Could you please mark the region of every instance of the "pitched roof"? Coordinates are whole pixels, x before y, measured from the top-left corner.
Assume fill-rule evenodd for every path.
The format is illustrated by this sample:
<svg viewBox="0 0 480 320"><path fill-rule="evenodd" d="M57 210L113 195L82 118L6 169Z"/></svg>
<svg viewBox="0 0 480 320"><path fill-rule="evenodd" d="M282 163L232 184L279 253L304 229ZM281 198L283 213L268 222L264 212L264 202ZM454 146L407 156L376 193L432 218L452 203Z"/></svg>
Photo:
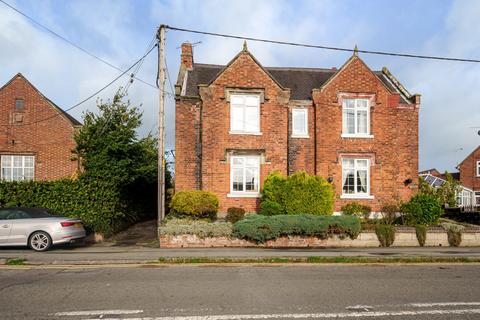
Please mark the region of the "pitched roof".
<svg viewBox="0 0 480 320"><path fill-rule="evenodd" d="M337 71L336 69L312 68L278 67L265 67L265 69L282 87L291 89L291 100L312 100L311 94L313 89L319 88L331 78ZM187 71L187 78L185 92L184 96L199 96L198 85L208 85L224 70L225 66L221 65L194 63L192 70ZM374 73L391 92L395 92L400 94L400 102L405 104L412 103L403 93L400 88L396 86L394 82L389 79L389 76L382 71L374 71Z"/></svg>
<svg viewBox="0 0 480 320"><path fill-rule="evenodd" d="M480 145L477 147L467 156L457 165L457 170L461 164L462 164L479 149L480 149Z"/></svg>

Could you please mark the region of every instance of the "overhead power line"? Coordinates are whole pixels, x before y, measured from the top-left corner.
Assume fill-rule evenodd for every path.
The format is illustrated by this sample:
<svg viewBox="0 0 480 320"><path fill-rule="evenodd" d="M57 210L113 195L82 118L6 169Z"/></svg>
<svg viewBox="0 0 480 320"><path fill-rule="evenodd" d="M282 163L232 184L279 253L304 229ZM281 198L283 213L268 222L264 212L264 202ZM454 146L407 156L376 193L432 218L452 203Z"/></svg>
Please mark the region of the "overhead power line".
<svg viewBox="0 0 480 320"><path fill-rule="evenodd" d="M1 3L8 7L29 20L36 25L40 27L58 38L93 58L118 71L123 72L125 71L118 67L104 59L92 53L76 44L53 30L37 21L33 18L24 13L12 5L3 0L0 0ZM135 77L135 79L153 88L158 89L156 86L146 81L139 78Z"/></svg>
<svg viewBox="0 0 480 320"><path fill-rule="evenodd" d="M391 56L412 58L436 60L448 61L465 62L480 63L480 60L476 59L455 58L451 57L433 56L421 55L402 53L389 52L354 49L319 45L301 43L297 43L291 42L257 38L244 36L217 33L181 28L173 27L167 25L166 28L172 30L213 36L220 37L237 39L268 43L303 47L321 49L338 51L351 52L356 52L368 54Z"/></svg>
<svg viewBox="0 0 480 320"><path fill-rule="evenodd" d="M139 63L147 56L149 55L158 44L156 44L149 50L139 59L127 69L120 74L111 81L105 85L103 87L74 105L62 111L67 112L76 108L97 95L104 90L110 86L127 73ZM54 118L63 114L62 112L59 112L54 115L49 117L35 121L23 124L21 125L23 126L30 125L46 121L50 119ZM5 125L1 125L4 126L12 126L9 124Z"/></svg>

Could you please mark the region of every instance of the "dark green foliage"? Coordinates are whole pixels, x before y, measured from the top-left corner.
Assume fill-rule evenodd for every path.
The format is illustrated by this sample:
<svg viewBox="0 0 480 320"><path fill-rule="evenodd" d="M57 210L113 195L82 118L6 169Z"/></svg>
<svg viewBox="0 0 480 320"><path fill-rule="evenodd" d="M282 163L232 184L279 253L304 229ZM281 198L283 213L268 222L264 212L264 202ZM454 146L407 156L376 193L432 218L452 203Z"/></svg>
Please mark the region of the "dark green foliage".
<svg viewBox="0 0 480 320"><path fill-rule="evenodd" d="M312 236L324 239L334 234L338 234L342 237L348 237L355 239L361 230L359 218L350 216L328 216L306 215L284 215L266 216L253 214L247 216L242 220L234 224L233 236L241 239L245 239L262 243L268 240L274 239L283 236L297 235L302 236Z"/></svg>
<svg viewBox="0 0 480 320"><path fill-rule="evenodd" d="M333 213L333 198L334 194L332 185L322 178L318 176L311 176L304 172L298 172L285 178L277 172L268 175L264 183L262 198L262 202L270 202L267 206L260 210L264 214L284 214L295 215L300 214L329 215ZM279 206L271 204L276 202ZM281 210L276 210L281 207Z"/></svg>
<svg viewBox="0 0 480 320"><path fill-rule="evenodd" d="M341 207L341 212L346 215L353 215L358 216L364 218L368 218L371 212L371 207L366 205L363 205L357 202L351 202Z"/></svg>
<svg viewBox="0 0 480 320"><path fill-rule="evenodd" d="M389 247L394 243L396 230L395 227L391 225L379 224L378 226L377 224L375 231L379 241L382 247Z"/></svg>
<svg viewBox="0 0 480 320"><path fill-rule="evenodd" d="M186 191L182 191L175 193L171 201L171 210L173 215L177 217L188 217L196 219L207 218L212 220L216 220L219 204L218 197L214 193L201 190L190 190Z"/></svg>
<svg viewBox="0 0 480 320"><path fill-rule="evenodd" d="M425 245L426 239L427 230L427 226L423 225L416 225L415 228L416 232L416 236L420 246L422 247Z"/></svg>
<svg viewBox="0 0 480 320"><path fill-rule="evenodd" d="M406 216L407 223L412 225L417 224L429 225L436 224L443 213L443 210L437 199L433 195L420 194L415 195L417 196L412 197L410 201L401 205L401 210Z"/></svg>
<svg viewBox="0 0 480 320"><path fill-rule="evenodd" d="M69 217L78 217L82 219L86 226L87 230L101 233L105 235L109 235L123 227L127 224L135 219L127 209L127 203L121 200L117 189L111 184L105 181L99 180L95 181L81 178L77 180L68 179L53 181L48 181L0 182L0 206L4 207L13 206L38 207L52 209L55 213Z"/></svg>
<svg viewBox="0 0 480 320"><path fill-rule="evenodd" d="M228 207L227 214L225 220L228 222L235 223L243 219L245 215L245 211L243 208L231 207L229 209Z"/></svg>
<svg viewBox="0 0 480 320"><path fill-rule="evenodd" d="M452 208L457 207L457 198L456 200L457 193L460 189L460 182L454 179L451 174L445 171L445 177L446 183L439 187L433 187L425 181L423 177L419 177L419 188L420 194L429 195L434 196L441 205L447 206Z"/></svg>
<svg viewBox="0 0 480 320"><path fill-rule="evenodd" d="M267 216L277 215L284 214L284 210L281 205L277 202L266 200L261 202L260 207L260 214Z"/></svg>

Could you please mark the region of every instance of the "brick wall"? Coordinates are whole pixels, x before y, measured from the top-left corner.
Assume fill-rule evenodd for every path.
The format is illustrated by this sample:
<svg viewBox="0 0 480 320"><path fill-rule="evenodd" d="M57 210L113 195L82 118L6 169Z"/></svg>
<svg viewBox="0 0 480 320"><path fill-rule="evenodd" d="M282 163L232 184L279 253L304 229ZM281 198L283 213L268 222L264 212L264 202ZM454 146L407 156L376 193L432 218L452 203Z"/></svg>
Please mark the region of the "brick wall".
<svg viewBox="0 0 480 320"><path fill-rule="evenodd" d="M477 161L480 161L480 147L479 147L471 153L459 166L461 184L475 191L480 191L480 177L477 176L476 167Z"/></svg>
<svg viewBox="0 0 480 320"><path fill-rule="evenodd" d="M17 155L35 155L35 180L52 180L71 176L78 171L78 162L73 160L71 151L75 146L73 136L76 129L68 118L64 115L57 116L60 112L44 97L21 75L17 75L0 90L0 154ZM15 111L15 98L24 98L24 111ZM52 119L29 125L27 124L48 118ZM12 124L12 117L16 117L19 122Z"/></svg>

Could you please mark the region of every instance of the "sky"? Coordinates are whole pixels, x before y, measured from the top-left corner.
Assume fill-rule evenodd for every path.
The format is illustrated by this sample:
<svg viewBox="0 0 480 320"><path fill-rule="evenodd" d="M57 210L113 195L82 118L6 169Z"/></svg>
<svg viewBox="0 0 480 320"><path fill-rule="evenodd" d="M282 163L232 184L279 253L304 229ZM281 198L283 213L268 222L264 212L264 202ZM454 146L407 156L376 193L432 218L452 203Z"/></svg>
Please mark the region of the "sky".
<svg viewBox="0 0 480 320"><path fill-rule="evenodd" d="M122 69L127 69L143 55L151 43L160 24L212 32L225 33L285 41L351 48L356 45L361 49L476 59L480 59L480 29L477 24L480 13L480 1L415 0L393 1L371 0L320 0L304 1L260 0L202 1L184 0L161 1L93 0L3 0L88 51ZM411 93L422 94L419 127L420 142L419 159L420 169L434 168L452 171L480 142L480 63L449 62L359 54L374 71L386 66ZM118 76L120 72L93 58L35 25L0 2L0 86L20 71L43 93L65 110L93 93ZM242 48L242 40L218 38L169 30L166 35L166 61L171 84L175 83L179 68L181 43L187 41L194 43L194 62L224 64L233 58ZM248 48L264 66L325 67L340 67L349 57L350 53L250 42ZM158 90L139 81L135 81L129 86L128 97L132 105L140 107L144 115L139 134L156 133L158 106ZM157 72L157 54L154 50L144 61L136 76L154 85ZM174 99L167 94L166 117L166 149L174 149ZM111 98L116 91L128 83L128 76L124 76L96 97L105 100ZM80 121L85 110L98 111L95 98L69 112ZM174 91L167 80L167 91Z"/></svg>

